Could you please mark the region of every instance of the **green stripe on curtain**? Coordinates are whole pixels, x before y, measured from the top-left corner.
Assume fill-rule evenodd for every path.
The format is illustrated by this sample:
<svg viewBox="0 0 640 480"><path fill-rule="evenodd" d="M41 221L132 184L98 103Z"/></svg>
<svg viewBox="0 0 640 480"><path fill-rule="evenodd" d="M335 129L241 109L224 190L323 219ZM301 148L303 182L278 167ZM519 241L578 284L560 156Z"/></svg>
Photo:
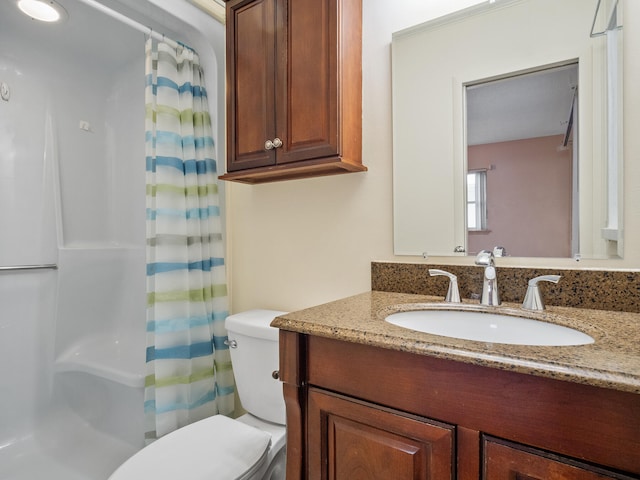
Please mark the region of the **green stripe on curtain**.
<svg viewBox="0 0 640 480"><path fill-rule="evenodd" d="M158 302L194 302L211 300L213 298L227 296L227 287L225 283L221 285L210 285L209 288L203 289L197 289L186 291L175 291L153 292L148 292L147 297L147 302L148 306L152 306Z"/></svg>

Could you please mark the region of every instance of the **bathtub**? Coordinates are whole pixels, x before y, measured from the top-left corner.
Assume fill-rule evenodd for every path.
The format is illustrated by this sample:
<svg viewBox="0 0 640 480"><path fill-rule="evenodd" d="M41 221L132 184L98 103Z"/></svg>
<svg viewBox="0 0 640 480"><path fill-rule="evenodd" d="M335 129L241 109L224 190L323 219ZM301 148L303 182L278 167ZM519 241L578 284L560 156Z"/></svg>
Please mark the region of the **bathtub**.
<svg viewBox="0 0 640 480"><path fill-rule="evenodd" d="M107 478L121 463L144 446L144 418L143 407L145 364L145 253L142 247L124 248L64 248L59 250L58 269L0 273L0 351L4 361L0 365L0 376L3 380L0 390L0 480L31 480L38 478L61 480L89 480Z"/></svg>
<svg viewBox="0 0 640 480"><path fill-rule="evenodd" d="M56 354L53 371L54 375L55 397L91 427L131 446L136 450L144 446L143 404L145 369L146 298L145 291L145 250L140 247L123 248L64 248L59 251Z"/></svg>

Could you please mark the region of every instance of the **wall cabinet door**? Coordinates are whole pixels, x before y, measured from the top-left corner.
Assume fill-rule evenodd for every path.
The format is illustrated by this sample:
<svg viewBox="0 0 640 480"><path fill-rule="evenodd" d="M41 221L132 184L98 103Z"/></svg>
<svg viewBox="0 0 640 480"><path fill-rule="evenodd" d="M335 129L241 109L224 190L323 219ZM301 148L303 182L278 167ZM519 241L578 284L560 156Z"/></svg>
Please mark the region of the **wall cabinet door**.
<svg viewBox="0 0 640 480"><path fill-rule="evenodd" d="M363 170L361 156L361 0L232 0L227 3L227 173L222 179L252 183Z"/></svg>
<svg viewBox="0 0 640 480"><path fill-rule="evenodd" d="M488 480L547 480L551 479L576 480L632 479L632 478L555 455L522 446L508 442L488 437L484 439L484 446L483 479Z"/></svg>
<svg viewBox="0 0 640 480"><path fill-rule="evenodd" d="M454 462L454 427L405 414L315 389L310 389L308 416L308 478L328 480L416 480L423 479L444 480L453 478Z"/></svg>
<svg viewBox="0 0 640 480"><path fill-rule="evenodd" d="M228 3L227 8L227 84L228 93L227 118L228 129L227 133L228 171L266 166L275 164L275 149L265 149L265 142L269 139L273 140L276 136L275 121L276 43L276 31L278 27L276 16L276 0L247 0Z"/></svg>

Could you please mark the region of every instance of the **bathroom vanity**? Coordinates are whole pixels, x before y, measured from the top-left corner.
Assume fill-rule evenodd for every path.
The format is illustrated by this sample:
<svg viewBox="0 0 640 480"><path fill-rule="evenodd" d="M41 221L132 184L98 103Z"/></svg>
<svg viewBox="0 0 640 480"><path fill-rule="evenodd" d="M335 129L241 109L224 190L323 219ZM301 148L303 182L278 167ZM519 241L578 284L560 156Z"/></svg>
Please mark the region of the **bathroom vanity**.
<svg viewBox="0 0 640 480"><path fill-rule="evenodd" d="M384 322L385 315L404 306L443 300L439 297L374 291L279 317L272 324L280 329L280 374L287 406L288 448L287 479L483 479L500 480L640 478L640 314L548 306L548 321L561 322L591 335L596 341L590 345L549 347L495 344L449 338L409 330Z"/></svg>

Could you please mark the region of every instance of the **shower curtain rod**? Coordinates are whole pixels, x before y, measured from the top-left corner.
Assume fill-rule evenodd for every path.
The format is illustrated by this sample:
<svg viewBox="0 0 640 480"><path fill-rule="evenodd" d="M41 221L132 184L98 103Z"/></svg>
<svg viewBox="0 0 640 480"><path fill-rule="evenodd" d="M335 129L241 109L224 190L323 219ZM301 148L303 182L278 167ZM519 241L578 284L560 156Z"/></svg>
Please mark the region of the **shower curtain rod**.
<svg viewBox="0 0 640 480"><path fill-rule="evenodd" d="M154 30L110 8L105 6L97 1L93 0L79 0L80 2L97 10L141 32L142 32L159 41L163 41L169 44L174 48L178 46L177 42ZM181 44L181 45L185 46L187 45Z"/></svg>

